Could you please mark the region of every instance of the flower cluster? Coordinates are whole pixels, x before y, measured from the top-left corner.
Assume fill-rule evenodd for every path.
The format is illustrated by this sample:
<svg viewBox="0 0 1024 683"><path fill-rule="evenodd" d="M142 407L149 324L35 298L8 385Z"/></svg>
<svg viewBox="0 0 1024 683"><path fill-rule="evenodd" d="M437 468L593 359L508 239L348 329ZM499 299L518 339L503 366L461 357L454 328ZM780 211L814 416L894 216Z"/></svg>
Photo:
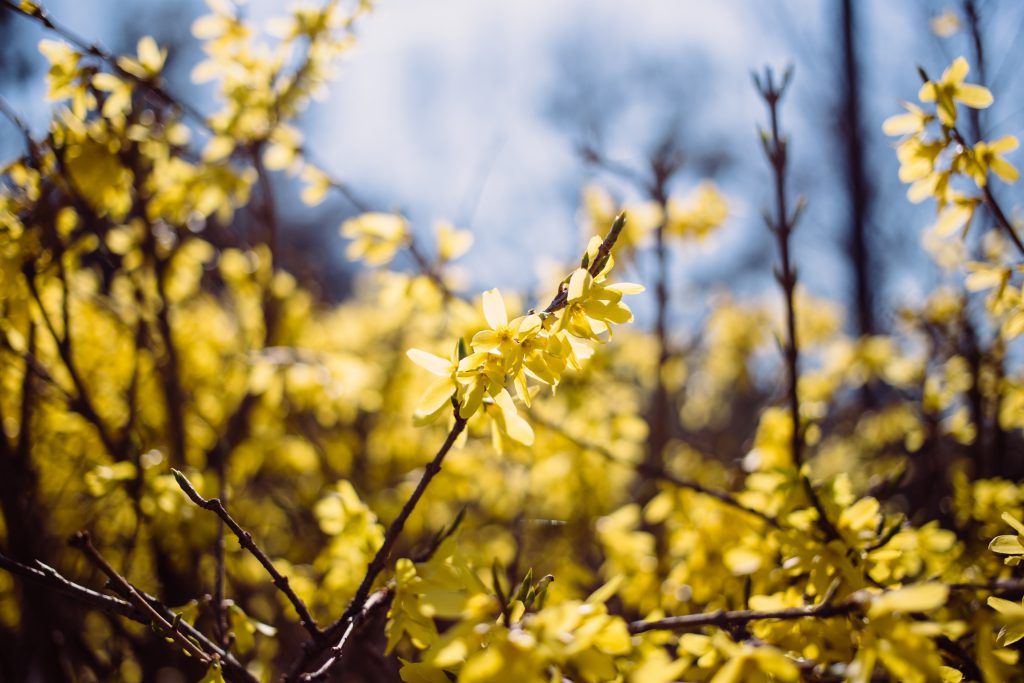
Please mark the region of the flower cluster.
<svg viewBox="0 0 1024 683"><path fill-rule="evenodd" d="M545 309L510 318L504 299L496 288L482 295L482 308L487 327L458 340L447 359L416 348L407 351L411 360L439 377L425 390L414 417L419 424L428 424L440 417L454 400L459 420L467 420L483 408L492 421L495 445L500 446L505 438L527 445L533 444L534 435L529 423L518 414L509 384L522 404L529 407L533 393L528 379L555 388L566 368L580 369L593 350L586 342L602 342L611 337L613 325L631 322L633 315L622 296L642 292L644 287L631 283L607 284L607 277L615 261L609 252L626 224L625 214L619 214L606 240L593 237L579 267L563 280L551 304Z"/></svg>

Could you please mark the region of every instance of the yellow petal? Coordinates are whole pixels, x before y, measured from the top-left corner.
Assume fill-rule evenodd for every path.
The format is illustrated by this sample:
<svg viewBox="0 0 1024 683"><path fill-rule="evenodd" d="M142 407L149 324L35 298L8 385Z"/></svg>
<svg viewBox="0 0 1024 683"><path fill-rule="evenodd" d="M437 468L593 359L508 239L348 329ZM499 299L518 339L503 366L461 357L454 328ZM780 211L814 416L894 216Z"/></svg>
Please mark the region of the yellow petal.
<svg viewBox="0 0 1024 683"><path fill-rule="evenodd" d="M969 204L953 204L943 211L935 225L935 230L938 235L944 237L949 236L964 226L973 217L973 206Z"/></svg>
<svg viewBox="0 0 1024 683"><path fill-rule="evenodd" d="M944 605L948 597L949 587L938 583L926 583L906 587L885 593L875 599L870 608L868 614L869 618L876 618L897 612L905 613L934 610Z"/></svg>
<svg viewBox="0 0 1024 683"><path fill-rule="evenodd" d="M942 83L958 83L962 82L969 72L969 65L966 59L961 55L942 73Z"/></svg>
<svg viewBox="0 0 1024 683"><path fill-rule="evenodd" d="M883 122L882 129L885 134L891 136L896 136L917 133L920 129L921 118L912 113L908 113L900 114L889 117Z"/></svg>
<svg viewBox="0 0 1024 683"><path fill-rule="evenodd" d="M151 74L159 73L165 61L166 55L158 46L156 42L152 36L143 36L138 42L137 49L139 61L144 68Z"/></svg>
<svg viewBox="0 0 1024 683"><path fill-rule="evenodd" d="M502 297L498 289L492 289L483 293L482 298L484 316L488 323L493 330L508 325L508 320L506 308Z"/></svg>
<svg viewBox="0 0 1024 683"><path fill-rule="evenodd" d="M645 291L645 286L636 283L622 282L605 287L606 290L619 293L621 295L633 295L641 293Z"/></svg>
<svg viewBox="0 0 1024 683"><path fill-rule="evenodd" d="M931 82L926 82L921 87L918 94L918 99L922 102L935 102L937 95L936 85Z"/></svg>
<svg viewBox="0 0 1024 683"><path fill-rule="evenodd" d="M443 377L434 381L424 392L418 402L416 412L421 415L430 415L434 413L448 402L456 389L450 378Z"/></svg>
<svg viewBox="0 0 1024 683"><path fill-rule="evenodd" d="M1010 183L1016 182L1020 176L1018 169L1004 159L997 157L990 161L990 168L992 172L1005 182Z"/></svg>
<svg viewBox="0 0 1024 683"><path fill-rule="evenodd" d="M993 102L993 97L990 91L986 88L982 86L973 84L962 84L957 87L955 93L954 97L967 106L977 109L981 109L989 107Z"/></svg>
<svg viewBox="0 0 1024 683"><path fill-rule="evenodd" d="M1001 519L1016 530L1018 534L1024 535L1024 523L1023 523L1007 512L1002 512Z"/></svg>
<svg viewBox="0 0 1024 683"><path fill-rule="evenodd" d="M1024 554L1024 546L1021 542L1020 537L1016 535L1001 535L994 538L989 545L989 550L999 554L1014 555L1019 555Z"/></svg>
<svg viewBox="0 0 1024 683"><path fill-rule="evenodd" d="M415 363L425 369L434 374L445 377L449 377L453 370L451 361L428 352L414 348L406 352L407 357Z"/></svg>
<svg viewBox="0 0 1024 683"><path fill-rule="evenodd" d="M568 301L571 302L581 299L589 289L593 278L587 270L581 268L574 271L570 279L568 290Z"/></svg>
<svg viewBox="0 0 1024 683"><path fill-rule="evenodd" d="M988 606L994 609L1001 614L1014 619L1024 619L1024 606L1020 603L993 596L987 599Z"/></svg>
<svg viewBox="0 0 1024 683"><path fill-rule="evenodd" d="M506 434L510 438L527 446L532 445L534 438L533 430L525 420L518 415L511 396L506 389L502 388L493 398L495 403L501 411Z"/></svg>

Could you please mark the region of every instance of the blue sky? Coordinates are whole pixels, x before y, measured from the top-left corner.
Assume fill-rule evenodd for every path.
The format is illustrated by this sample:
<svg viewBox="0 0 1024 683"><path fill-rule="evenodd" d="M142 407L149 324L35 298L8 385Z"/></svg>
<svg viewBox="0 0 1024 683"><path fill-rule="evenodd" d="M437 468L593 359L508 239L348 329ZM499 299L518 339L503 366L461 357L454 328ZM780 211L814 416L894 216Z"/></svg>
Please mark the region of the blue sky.
<svg viewBox="0 0 1024 683"><path fill-rule="evenodd" d="M545 257L567 259L579 249L578 196L589 175L575 150L588 119L602 122L606 153L635 166L670 124L693 159L716 155L732 159L716 179L730 199L731 221L713 243L679 250L673 257L673 291L678 293L678 315L723 281L754 291L762 288L774 258L759 214L769 195L769 176L755 132L765 115L750 83L750 69L794 63L797 77L783 109L783 124L792 134L795 159L791 188L809 196L811 206L797 234L796 256L803 277L816 293L842 298L849 287L843 250L838 240L843 205L836 191L832 113L839 32L831 1L801 0L767 3L754 0L641 0L630 3L612 0L384 0L359 28L359 48L342 62L328 101L315 104L303 118L303 130L331 171L382 207L402 209L425 232L434 219L447 218L476 232L477 244L466 258L475 288L531 285L535 264ZM865 82L865 144L885 210L876 217L879 250L899 258L887 264L889 292L896 298L918 296L933 284L917 248L917 234L930 218L928 208L912 208L902 199L893 152L880 133L881 121L917 92L916 62L938 73L950 58L969 49L963 35L942 42L928 32L927 18L947 7L941 2L902 3L860 0L861 42ZM204 10L200 2L83 1L60 0L46 3L51 12L79 32L122 50L145 32L187 46L189 23ZM1021 7L1004 0L981 1L993 74L1018 64ZM40 77L25 88L5 87L4 97L41 129L47 117ZM1015 78L1005 77L1006 101L996 84L997 106L989 116L999 133L1019 132L1020 120L1008 103L1022 100ZM189 70L200 57L197 49L180 47L173 53L171 78L178 92L202 106L204 94L183 84ZM316 212L325 245L344 251L335 229L347 207L337 201ZM30 50L42 33L20 20L18 36ZM248 9L256 18L271 15L278 3L252 0ZM4 127L0 153L9 158L18 147L9 127ZM683 172L677 188L684 192L698 180L699 173ZM286 218L305 223L301 207L284 203Z"/></svg>

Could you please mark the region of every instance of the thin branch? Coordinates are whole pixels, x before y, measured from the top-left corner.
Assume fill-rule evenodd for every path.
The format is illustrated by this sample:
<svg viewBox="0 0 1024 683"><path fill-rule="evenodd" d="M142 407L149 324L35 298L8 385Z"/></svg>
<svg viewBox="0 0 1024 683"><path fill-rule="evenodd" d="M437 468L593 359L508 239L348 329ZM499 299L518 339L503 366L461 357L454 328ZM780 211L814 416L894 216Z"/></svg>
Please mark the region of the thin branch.
<svg viewBox="0 0 1024 683"><path fill-rule="evenodd" d="M45 326L53 338L60 357L71 380L77 394L73 409L94 426L101 441L111 457L118 462L125 459L118 449L118 445L95 408L83 380L74 363L69 325L67 323L68 290L66 281L60 277L63 290L62 307L64 322L63 334L59 335L45 307L40 293L35 283L35 274L28 266L24 274L29 291L38 307ZM55 258L60 264L60 254Z"/></svg>
<svg viewBox="0 0 1024 683"><path fill-rule="evenodd" d="M593 276L597 276L607 263L609 255L625 225L627 215L623 212L616 217L608 234L599 246L597 253L587 267L588 272ZM563 283L558 292L549 305L543 310L543 314L551 314L565 307L568 302L568 289L567 284Z"/></svg>
<svg viewBox="0 0 1024 683"><path fill-rule="evenodd" d="M115 597L105 595L67 579L51 567L36 560L36 567L24 565L0 553L0 567L10 573L27 579L37 584L44 586L91 607L107 613L127 618L142 623L149 623L147 616L140 610L130 603Z"/></svg>
<svg viewBox="0 0 1024 683"><path fill-rule="evenodd" d="M144 88L153 94L165 104L192 117L198 122L209 128L206 118L199 110L168 92L160 82L140 77L120 66L118 62L118 57L101 46L82 37L58 22L43 8L32 2L31 9L24 9L12 0L0 0L0 5L20 15L36 21L46 29L54 32L84 53L101 60L120 76Z"/></svg>
<svg viewBox="0 0 1024 683"><path fill-rule="evenodd" d="M357 620L367 601L373 584L386 565L405 524L432 480L440 471L444 459L467 424L466 420L460 417L457 408L454 411L454 423L441 447L426 468L415 489L403 506L399 514L386 530L384 541L369 564L365 574L348 608L341 618L327 630L329 634L339 630L343 635L350 633L353 628L353 622ZM331 665L340 660L340 656L332 659ZM326 674L326 668L320 675Z"/></svg>
<svg viewBox="0 0 1024 683"><path fill-rule="evenodd" d="M305 683L321 679L326 676L343 655L347 646L362 625L378 612L389 607L393 591L386 587L375 592L368 597L360 610L349 619L345 628L336 644L327 651L328 658L321 667L315 671L301 675L299 680Z"/></svg>
<svg viewBox="0 0 1024 683"><path fill-rule="evenodd" d="M829 539L842 539L841 535L831 522L814 488L802 467L804 463L804 434L801 421L798 391L799 377L799 350L796 330L795 291L797 276L791 257L790 237L804 207L800 201L791 215L787 205L786 180L788 160L788 140L781 137L779 121L779 103L791 81L792 71L791 67L786 69L780 82L776 85L772 69L766 69L764 80L754 74L755 85L768 110L770 129L761 131L762 143L773 173L775 201L775 215L764 218L777 241L781 264L775 275L784 295L786 314L786 337L783 350L787 376L787 392L791 424L791 449L793 462L808 498L818 513L818 523Z"/></svg>
<svg viewBox="0 0 1024 683"><path fill-rule="evenodd" d="M833 602L828 592L817 605L770 610L718 610L710 612L668 617L656 620L632 622L629 626L630 633L636 634L658 630L667 630L677 632L690 632L703 627L730 628L761 620L792 620L808 618L827 618L852 614L871 604L878 595L862 590L852 594L843 601ZM944 585L952 592L986 591L994 594L1017 593L1024 590L1024 579L1010 579L983 583L953 583ZM886 594L904 587L882 591Z"/></svg>
<svg viewBox="0 0 1024 683"><path fill-rule="evenodd" d="M713 612L667 617L662 619L647 621L635 621L629 624L629 633L636 634L659 630L665 630L677 632L691 632L700 628L711 626L724 629L744 625L753 621L766 620L791 620L809 618L826 618L848 615L861 608L868 599L866 595L856 594L850 598L838 603L823 602L812 606L763 611L753 610L718 610Z"/></svg>
<svg viewBox="0 0 1024 683"><path fill-rule="evenodd" d="M51 589L76 601L110 615L123 617L148 626L152 623L151 614L127 601L100 593L66 578L55 569L37 560L34 567L20 563L0 554L0 568L41 586ZM221 660L227 672L231 674L233 679L256 683L256 679L229 653L218 647L196 628L183 619L175 621L176 615L165 605L152 596L137 590L140 596L167 621L179 628L186 636L193 639Z"/></svg>
<svg viewBox="0 0 1024 683"><path fill-rule="evenodd" d="M305 604L290 586L288 578L280 573L266 554L254 541L252 535L241 527L227 511L219 498L206 499L201 496L183 473L175 469L171 469L179 486L197 506L215 513L229 527L239 540L240 545L251 553L261 564L272 578L274 584L290 601L300 618L300 622L314 640L319 640L323 635Z"/></svg>
<svg viewBox="0 0 1024 683"><path fill-rule="evenodd" d="M708 488L697 482L680 478L666 471L643 462L635 463L620 457L601 444L590 442L570 434L552 422L531 413L530 418L534 423L552 431L581 449L589 450L594 452L611 462L632 468L644 475L696 493L710 497L734 509L756 517L776 529L782 528L777 519L763 512L746 506L734 497L726 492Z"/></svg>
<svg viewBox="0 0 1024 683"><path fill-rule="evenodd" d="M89 533L82 530L73 536L70 542L75 547L81 550L88 558L94 564L108 577L114 588L128 599L135 607L148 616L150 621L172 638L189 654L202 663L208 665L213 661L209 655L201 649L169 622L122 576L109 564L92 543Z"/></svg>
<svg viewBox="0 0 1024 683"><path fill-rule="evenodd" d="M1024 256L1024 244L1015 229L991 191L989 183L985 182L981 188L985 204L992 212L997 223L1010 239L1020 254ZM951 138L973 156L974 148L966 139L956 125L948 128ZM919 65L918 70L920 76L925 83L930 81L927 72Z"/></svg>

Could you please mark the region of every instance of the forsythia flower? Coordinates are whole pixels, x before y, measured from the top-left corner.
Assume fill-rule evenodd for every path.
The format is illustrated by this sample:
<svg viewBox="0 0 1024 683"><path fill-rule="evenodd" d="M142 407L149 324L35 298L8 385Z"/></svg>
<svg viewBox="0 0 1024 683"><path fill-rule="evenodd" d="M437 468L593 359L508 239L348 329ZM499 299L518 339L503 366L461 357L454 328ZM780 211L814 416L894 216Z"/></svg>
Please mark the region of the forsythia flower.
<svg viewBox="0 0 1024 683"><path fill-rule="evenodd" d="M1000 645L1005 647L1013 644L1024 638L1024 604L1010 601L999 597L992 596L987 599L987 604L998 612L1001 618L1007 622L1001 629L997 637Z"/></svg>
<svg viewBox="0 0 1024 683"><path fill-rule="evenodd" d="M1012 183L1019 179L1021 173L1000 155L1016 150L1019 146L1019 140L1014 135L1008 135L991 142L978 141L973 147L972 153L957 158L963 160L964 171L974 179L979 188L986 186L989 170L1007 183Z"/></svg>
<svg viewBox="0 0 1024 683"><path fill-rule="evenodd" d="M611 323L622 324L632 321L632 313L628 306L621 301L623 294L639 293L638 285L624 283L605 287L584 268L575 270L569 281L567 305L559 314L559 331L566 330L577 337L601 341L599 334L606 331L611 335Z"/></svg>
<svg viewBox="0 0 1024 683"><path fill-rule="evenodd" d="M383 265L393 258L397 250L408 242L409 236L407 222L400 216L387 213L369 212L347 220L342 225L340 231L342 236L352 239L346 251L346 256L351 260L362 260L371 265Z"/></svg>
<svg viewBox="0 0 1024 683"><path fill-rule="evenodd" d="M916 105L908 102L900 103L908 112L895 115L886 119L883 123L883 132L888 136L915 135L923 133L927 125L935 119L934 115L927 112Z"/></svg>
<svg viewBox="0 0 1024 683"><path fill-rule="evenodd" d="M458 417L466 421L482 409L491 419L495 446L499 449L505 438L527 445L533 444L533 429L518 413L507 385L511 382L520 401L529 406L531 398L528 377L555 387L567 365L578 369L586 351L574 344L573 338L600 341L603 332L611 333L611 325L632 321L632 312L622 300L623 295L637 293L644 289L638 285L626 283L602 285L613 264L610 249L626 224L624 215L619 215L607 240L593 237L579 268L563 281L558 294L547 310L510 319L503 297L496 288L482 294L482 307L487 327L469 336L472 353L464 353L464 341L460 340L449 361L416 348L408 352L409 358L440 377L426 389L414 414L418 425L431 422L443 413L446 403L453 397L458 407Z"/></svg>
<svg viewBox="0 0 1024 683"><path fill-rule="evenodd" d="M996 553L1009 556L1003 560L1008 566L1018 566L1024 559L1024 524L1008 513L1004 512L1001 516L1004 522L1012 526L1017 533L1012 535L1001 535L994 538L989 545L989 549Z"/></svg>
<svg viewBox="0 0 1024 683"><path fill-rule="evenodd" d="M669 199L667 208L666 231L682 237L695 237L702 240L724 223L728 216L728 207L722 195L712 183L704 182L696 190L683 200Z"/></svg>
<svg viewBox="0 0 1024 683"><path fill-rule="evenodd" d="M950 127L955 125L957 116L956 105L957 100L969 107L977 109L987 108L994 101L991 92L983 86L962 83L969 71L969 65L964 57L958 57L943 73L941 78L938 82L928 81L919 90L919 99L923 102L936 102L938 117L945 126Z"/></svg>

